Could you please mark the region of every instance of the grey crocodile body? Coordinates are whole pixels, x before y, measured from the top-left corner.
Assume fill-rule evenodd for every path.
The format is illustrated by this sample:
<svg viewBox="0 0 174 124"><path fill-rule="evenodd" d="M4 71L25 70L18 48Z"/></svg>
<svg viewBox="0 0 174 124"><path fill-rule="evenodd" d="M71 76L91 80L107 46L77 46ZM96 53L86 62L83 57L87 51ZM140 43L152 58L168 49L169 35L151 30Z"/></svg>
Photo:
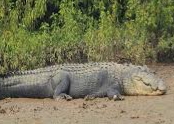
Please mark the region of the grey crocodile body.
<svg viewBox="0 0 174 124"><path fill-rule="evenodd" d="M13 97L19 97L42 98L46 98L48 97L57 99L58 98L63 98L67 99L76 98L82 98L86 97L88 98L103 97L107 97L117 99L121 99L121 95L161 95L166 92L166 88L165 83L146 67L144 66L137 66L129 64L120 64L109 62L111 63L97 63L75 64L70 64L58 65L26 71L15 73L11 75L7 75L0 79L0 98Z"/></svg>

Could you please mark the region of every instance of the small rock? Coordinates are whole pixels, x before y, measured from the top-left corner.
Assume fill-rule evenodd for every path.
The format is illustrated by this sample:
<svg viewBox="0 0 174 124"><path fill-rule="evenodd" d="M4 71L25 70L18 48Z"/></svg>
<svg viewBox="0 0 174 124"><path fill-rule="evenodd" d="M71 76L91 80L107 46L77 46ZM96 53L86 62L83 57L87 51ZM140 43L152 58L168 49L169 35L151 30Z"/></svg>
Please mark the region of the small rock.
<svg viewBox="0 0 174 124"><path fill-rule="evenodd" d="M56 112L58 109L58 108L54 106L53 108Z"/></svg>
<svg viewBox="0 0 174 124"><path fill-rule="evenodd" d="M129 118L134 119L136 119L140 117L138 116L132 116Z"/></svg>
<svg viewBox="0 0 174 124"><path fill-rule="evenodd" d="M78 107L80 108L87 109L89 106L85 103L83 103L83 104Z"/></svg>
<svg viewBox="0 0 174 124"><path fill-rule="evenodd" d="M126 111L122 110L121 109L120 113L126 113Z"/></svg>
<svg viewBox="0 0 174 124"><path fill-rule="evenodd" d="M105 104L101 104L103 105L98 105L97 107L98 109L105 108L108 106Z"/></svg>
<svg viewBox="0 0 174 124"><path fill-rule="evenodd" d="M7 113L6 112L6 110L4 109L0 109L0 113L3 114Z"/></svg>
<svg viewBox="0 0 174 124"><path fill-rule="evenodd" d="M38 107L33 109L35 110L33 111L40 111L44 108Z"/></svg>

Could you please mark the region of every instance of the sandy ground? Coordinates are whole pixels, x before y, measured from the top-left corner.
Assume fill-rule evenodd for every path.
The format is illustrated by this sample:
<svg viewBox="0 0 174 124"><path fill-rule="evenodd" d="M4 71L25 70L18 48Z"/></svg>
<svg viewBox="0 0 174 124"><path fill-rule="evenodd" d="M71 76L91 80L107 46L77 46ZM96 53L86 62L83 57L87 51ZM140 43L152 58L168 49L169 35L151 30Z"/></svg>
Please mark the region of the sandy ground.
<svg viewBox="0 0 174 124"><path fill-rule="evenodd" d="M26 99L22 98L10 99L0 100L0 124L60 124L117 124L174 124L174 65L163 65L153 66L149 66L156 71L157 75L163 78L166 82L168 87L168 91L166 95L160 96L126 96L124 101L111 101L106 98L102 98L91 101L86 101L82 99L78 99L74 100L68 102L63 100L57 102L51 99Z"/></svg>

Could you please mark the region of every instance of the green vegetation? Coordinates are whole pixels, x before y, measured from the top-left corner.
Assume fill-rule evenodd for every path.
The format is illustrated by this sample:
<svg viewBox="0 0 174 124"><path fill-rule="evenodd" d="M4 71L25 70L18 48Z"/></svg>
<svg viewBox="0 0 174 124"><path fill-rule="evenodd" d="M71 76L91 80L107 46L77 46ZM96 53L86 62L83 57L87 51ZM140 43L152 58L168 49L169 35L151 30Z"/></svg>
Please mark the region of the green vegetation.
<svg viewBox="0 0 174 124"><path fill-rule="evenodd" d="M133 63L139 64L143 64L147 62L158 61L174 61L174 4L173 0L102 0L98 1L94 0L1 0L0 3L0 73L12 70L20 70L31 69L57 63L72 62L103 61L120 61L123 59L129 60Z"/></svg>

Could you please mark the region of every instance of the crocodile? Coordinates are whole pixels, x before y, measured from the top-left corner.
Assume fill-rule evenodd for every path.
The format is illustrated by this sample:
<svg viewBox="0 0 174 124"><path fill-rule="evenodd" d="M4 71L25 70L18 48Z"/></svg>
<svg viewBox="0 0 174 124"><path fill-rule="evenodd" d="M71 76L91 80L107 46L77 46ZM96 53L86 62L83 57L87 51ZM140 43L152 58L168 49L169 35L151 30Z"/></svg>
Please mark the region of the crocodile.
<svg viewBox="0 0 174 124"><path fill-rule="evenodd" d="M123 100L125 95L161 95L165 94L167 90L165 82L160 78L156 76L154 72L150 70L147 66L140 66L129 64L120 64L112 62L101 62L97 63L72 64L63 64L45 67L46 68L39 68L34 70L20 71L5 75L0 77L0 99L9 98L7 97L16 98L24 97L29 98L52 98L56 100L63 99L69 100L79 98L85 98L86 100L93 99L100 97L107 97L114 100Z"/></svg>

